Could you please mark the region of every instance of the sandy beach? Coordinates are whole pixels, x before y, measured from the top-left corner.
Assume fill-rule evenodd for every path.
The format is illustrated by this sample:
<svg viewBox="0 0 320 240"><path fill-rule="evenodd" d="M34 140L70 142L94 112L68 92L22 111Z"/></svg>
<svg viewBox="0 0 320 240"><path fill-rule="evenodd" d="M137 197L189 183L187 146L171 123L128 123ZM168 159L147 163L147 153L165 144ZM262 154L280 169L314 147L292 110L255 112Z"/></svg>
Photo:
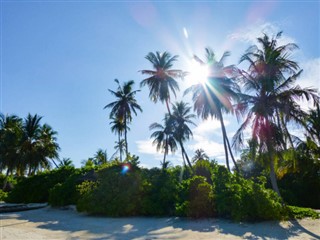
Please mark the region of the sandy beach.
<svg viewBox="0 0 320 240"><path fill-rule="evenodd" d="M173 217L163 218L151 218L141 217L119 218L94 217L78 213L72 209L64 210L47 207L41 209L19 212L0 214L1 220L0 239L97 239L202 239L320 239L320 220L305 219L297 221L272 222L254 223L236 223L226 220L217 219L195 220L177 218Z"/></svg>

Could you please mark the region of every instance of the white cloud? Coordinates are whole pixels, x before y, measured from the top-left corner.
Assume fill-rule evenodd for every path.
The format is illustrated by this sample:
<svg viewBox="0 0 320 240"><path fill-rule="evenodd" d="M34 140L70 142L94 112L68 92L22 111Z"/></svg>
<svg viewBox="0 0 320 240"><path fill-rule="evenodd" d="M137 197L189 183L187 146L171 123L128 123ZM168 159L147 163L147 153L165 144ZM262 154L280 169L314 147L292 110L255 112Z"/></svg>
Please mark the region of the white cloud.
<svg viewBox="0 0 320 240"><path fill-rule="evenodd" d="M208 119L203 121L198 125L198 126L193 129L193 133L196 135L206 135L206 136L213 133L216 134L220 134L221 130L221 128L220 121L216 119ZM229 121L225 120L224 121L225 126L227 126L229 125Z"/></svg>
<svg viewBox="0 0 320 240"><path fill-rule="evenodd" d="M139 153L144 154L152 155L152 159L156 160L160 163L163 159L163 151L161 151L157 152L156 148L157 147L152 144L153 139L149 139L147 140L140 140L136 141L137 146L138 150ZM179 164L181 165L182 161L180 154L181 154L180 151L176 151L178 152L168 154L166 159L174 164L174 165ZM149 166L148 163L147 166Z"/></svg>
<svg viewBox="0 0 320 240"><path fill-rule="evenodd" d="M315 87L319 89L320 87L320 58L314 58L316 59L311 59L307 61L305 61L300 64L303 71L301 75L300 79L297 80L297 83L302 87Z"/></svg>
<svg viewBox="0 0 320 240"><path fill-rule="evenodd" d="M265 22L263 22L259 21L255 23L242 28L231 34L228 37L233 40L237 40L251 44L256 44L257 38L258 37L262 36L263 32L264 33L270 36L274 36L276 34L281 31L281 29L280 25L275 23ZM292 38L284 34L282 34L282 36L279 40L279 44L281 45L289 43L296 43L296 41Z"/></svg>
<svg viewBox="0 0 320 240"><path fill-rule="evenodd" d="M150 139L148 140L140 140L136 141L137 146L139 154L140 153L146 154L159 155L157 156L162 155L161 152L157 152L156 148L157 147L152 144L152 140Z"/></svg>
<svg viewBox="0 0 320 240"><path fill-rule="evenodd" d="M314 58L316 59L311 59L307 61L305 61L301 63L301 67L303 71L300 78L296 80L296 84L303 88L307 88L311 87L313 88L317 88L319 93L320 85L320 58ZM304 101L300 101L300 104L303 109L306 110L310 108L313 108L313 104L312 101L307 102L306 100L302 100Z"/></svg>

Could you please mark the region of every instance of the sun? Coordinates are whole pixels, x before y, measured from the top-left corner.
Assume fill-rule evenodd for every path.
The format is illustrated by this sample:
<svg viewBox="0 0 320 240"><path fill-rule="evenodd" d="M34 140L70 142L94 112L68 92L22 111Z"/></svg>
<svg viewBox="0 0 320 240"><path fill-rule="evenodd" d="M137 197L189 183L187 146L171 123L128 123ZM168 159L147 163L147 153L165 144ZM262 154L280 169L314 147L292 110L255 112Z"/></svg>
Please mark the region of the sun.
<svg viewBox="0 0 320 240"><path fill-rule="evenodd" d="M190 82L191 80L192 84L196 84L198 83L205 84L209 75L209 70L207 66L208 65L201 65L200 63L193 59L189 64L189 77L188 75Z"/></svg>

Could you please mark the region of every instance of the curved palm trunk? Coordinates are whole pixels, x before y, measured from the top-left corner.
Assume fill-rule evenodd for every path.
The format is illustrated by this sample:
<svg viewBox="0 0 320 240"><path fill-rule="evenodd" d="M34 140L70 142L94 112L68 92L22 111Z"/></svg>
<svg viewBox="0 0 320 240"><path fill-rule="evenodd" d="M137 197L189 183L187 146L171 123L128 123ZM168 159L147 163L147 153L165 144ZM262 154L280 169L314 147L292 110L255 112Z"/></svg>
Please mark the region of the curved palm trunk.
<svg viewBox="0 0 320 240"><path fill-rule="evenodd" d="M236 171L239 172L239 169L235 160L232 152L230 143L227 136L226 131L224 124L223 125L223 126L226 138L226 142L230 153L231 158L234 164Z"/></svg>
<svg viewBox="0 0 320 240"><path fill-rule="evenodd" d="M229 164L229 160L228 151L226 137L225 128L224 126L222 114L220 108L219 110L219 118L221 126L222 133L223 137L224 148L225 152L226 162L228 171L231 172Z"/></svg>
<svg viewBox="0 0 320 240"><path fill-rule="evenodd" d="M186 152L183 145L182 141L179 141L179 143L181 148L182 154L182 158L184 155L186 159L189 166L192 171L193 169L193 168Z"/></svg>
<svg viewBox="0 0 320 240"><path fill-rule="evenodd" d="M166 106L169 114L171 117L171 113L169 105L169 100L167 98L166 102Z"/></svg>
<svg viewBox="0 0 320 240"><path fill-rule="evenodd" d="M281 199L282 199L278 186L277 182L276 177L274 166L274 162L271 155L271 154L270 150L268 154L270 165L270 176L271 184L273 189L278 195Z"/></svg>
<svg viewBox="0 0 320 240"><path fill-rule="evenodd" d="M53 159L52 160L56 168L60 168L59 167Z"/></svg>

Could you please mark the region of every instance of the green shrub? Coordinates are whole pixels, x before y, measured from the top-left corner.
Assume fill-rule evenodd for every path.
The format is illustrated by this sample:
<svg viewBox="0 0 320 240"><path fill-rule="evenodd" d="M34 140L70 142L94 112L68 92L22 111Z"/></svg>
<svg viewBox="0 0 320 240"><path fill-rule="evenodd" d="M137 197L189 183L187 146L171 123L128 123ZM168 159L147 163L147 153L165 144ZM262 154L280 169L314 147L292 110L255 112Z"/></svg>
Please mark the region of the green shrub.
<svg viewBox="0 0 320 240"><path fill-rule="evenodd" d="M205 177L207 182L212 185L212 181L211 176L212 178L212 172L213 170L211 164L208 160L198 160L194 166L194 174L196 175Z"/></svg>
<svg viewBox="0 0 320 240"><path fill-rule="evenodd" d="M0 201L6 201L6 200L8 193L4 191L1 189L0 190Z"/></svg>
<svg viewBox="0 0 320 240"><path fill-rule="evenodd" d="M142 189L142 182L139 169L137 169L123 173L122 165L114 165L116 166L107 167L98 171L98 178L97 183L83 183L78 187L80 195L80 198L77 204L77 209L80 211L84 211L93 214L100 214L110 216L130 216L139 214Z"/></svg>
<svg viewBox="0 0 320 240"><path fill-rule="evenodd" d="M61 183L57 183L54 187L49 190L49 204L52 206L64 206L77 203L79 196L78 192L76 188L77 184L79 184L81 173L79 169L77 169L73 174L69 176L65 182Z"/></svg>
<svg viewBox="0 0 320 240"><path fill-rule="evenodd" d="M309 218L316 219L320 218L320 214L309 208L305 208L294 206L287 206L287 211L288 217L292 219L296 219Z"/></svg>
<svg viewBox="0 0 320 240"><path fill-rule="evenodd" d="M265 188L266 179L261 179L261 183L256 183L251 180L247 180L237 175L233 175L227 171L224 167L218 167L215 172L214 179L214 186L215 204L218 215L224 217L231 218L236 221L249 220L247 221L260 220L266 220L281 219L284 212L280 199L274 191Z"/></svg>
<svg viewBox="0 0 320 240"><path fill-rule="evenodd" d="M178 185L174 175L166 170L162 170L157 168L149 169L142 170L143 184L142 188L143 190L141 206L140 210L142 215L160 216L169 215L173 215L175 210L175 205L177 198L177 187Z"/></svg>
<svg viewBox="0 0 320 240"><path fill-rule="evenodd" d="M194 176L193 178L183 181L180 186L180 200L176 206L176 211L177 215L197 218L206 217L211 217L214 215L213 192L212 186L208 183L206 178L202 176Z"/></svg>
<svg viewBox="0 0 320 240"><path fill-rule="evenodd" d="M96 203L93 200L93 195L98 185L98 183L97 182L89 181L85 181L83 182L77 186L77 190L80 196L77 202L77 210L80 212L87 212L91 213L93 208L94 209L95 209L100 206L99 205L97 206L93 205ZM95 210L98 211L98 210L99 209Z"/></svg>
<svg viewBox="0 0 320 240"><path fill-rule="evenodd" d="M67 167L65 168L61 168L50 171L44 172L27 178L23 178L19 179L13 190L8 194L7 202L20 203L29 203L33 202L35 203L48 202L49 196L49 190L54 187L57 183L61 183L65 182L67 178L75 172L75 169L71 167Z"/></svg>

